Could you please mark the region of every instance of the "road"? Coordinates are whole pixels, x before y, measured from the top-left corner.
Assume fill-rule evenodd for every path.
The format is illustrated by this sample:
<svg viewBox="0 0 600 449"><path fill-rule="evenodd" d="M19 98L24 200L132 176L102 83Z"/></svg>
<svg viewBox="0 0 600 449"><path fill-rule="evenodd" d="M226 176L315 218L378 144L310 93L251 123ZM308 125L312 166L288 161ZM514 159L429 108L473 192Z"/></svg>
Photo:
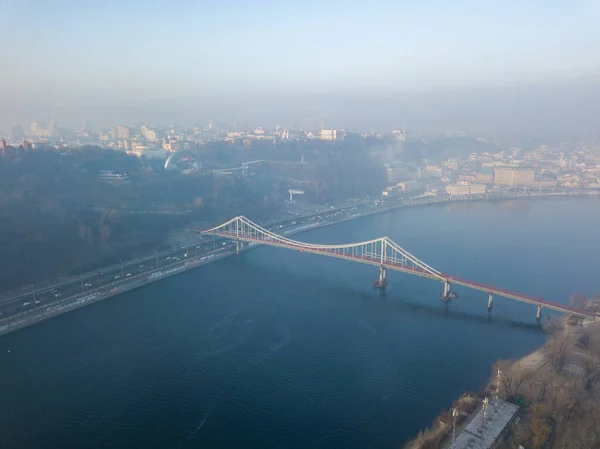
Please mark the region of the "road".
<svg viewBox="0 0 600 449"><path fill-rule="evenodd" d="M209 254L218 249L229 251L236 247L232 241L198 235L198 241L194 244L172 250L165 251L134 260L115 264L98 271L85 273L58 284L34 290L33 286L25 286L20 293L0 299L0 324L9 321L14 315L22 315L28 311L51 305L67 298L88 291L94 291L104 288L109 289L112 284L117 284L128 278L135 278L156 268L165 269L178 266L187 259L199 257ZM266 228L276 233L287 233L293 230L301 230L308 226L324 226L401 207L405 207L461 201L501 199L536 196L546 196L554 194L512 194L487 195L464 197L432 197L411 199L400 196L375 198L353 205L336 208L305 216L291 218L275 222L269 221L260 224Z"/></svg>
<svg viewBox="0 0 600 449"><path fill-rule="evenodd" d="M228 249L232 248L230 241L197 235L199 240L193 244L173 250L158 252L155 255L115 264L104 268L98 271L90 272L72 278L67 281L39 289L29 286L24 287L21 293L0 299L0 323L29 310L50 305L77 294L98 289L127 278L136 276L153 269L175 266L185 259L205 255L219 248ZM322 226L334 223L370 212L378 211L393 204L390 200L378 199L343 208L333 208L329 210L303 217L295 217L278 221L268 221L262 224L271 230L279 233L284 232L292 228L301 228L305 226L318 224ZM401 197L394 201L401 201Z"/></svg>

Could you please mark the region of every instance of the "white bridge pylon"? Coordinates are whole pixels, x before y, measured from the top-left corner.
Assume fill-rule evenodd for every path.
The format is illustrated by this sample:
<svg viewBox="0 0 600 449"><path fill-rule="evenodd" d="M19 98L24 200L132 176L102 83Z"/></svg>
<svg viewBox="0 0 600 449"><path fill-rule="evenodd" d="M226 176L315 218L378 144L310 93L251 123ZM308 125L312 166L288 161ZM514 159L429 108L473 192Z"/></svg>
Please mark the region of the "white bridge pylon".
<svg viewBox="0 0 600 449"><path fill-rule="evenodd" d="M404 272L448 283L447 278L439 272L404 249L387 237L362 242L334 245L323 245L301 242L290 239L265 229L243 216L238 216L218 226L201 232L201 234L219 236L236 240L238 252L240 248L239 242L252 242L279 247L354 261L378 266L382 268L379 282L385 282L385 269Z"/></svg>

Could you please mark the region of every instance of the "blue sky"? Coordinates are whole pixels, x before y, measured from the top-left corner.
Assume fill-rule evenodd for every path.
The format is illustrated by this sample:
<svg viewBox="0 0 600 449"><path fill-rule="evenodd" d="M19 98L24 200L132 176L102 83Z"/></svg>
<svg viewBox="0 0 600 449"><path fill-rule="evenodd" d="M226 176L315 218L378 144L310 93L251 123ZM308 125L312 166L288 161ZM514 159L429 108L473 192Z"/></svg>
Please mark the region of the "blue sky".
<svg viewBox="0 0 600 449"><path fill-rule="evenodd" d="M2 84L20 90L103 89L125 92L151 91L159 95L235 91L306 91L390 89L395 90L476 85L480 86L599 74L600 65L600 2L593 0L541 1L439 0L388 1L322 0L293 1L173 0L0 0L0 54L4 67L0 80Z"/></svg>

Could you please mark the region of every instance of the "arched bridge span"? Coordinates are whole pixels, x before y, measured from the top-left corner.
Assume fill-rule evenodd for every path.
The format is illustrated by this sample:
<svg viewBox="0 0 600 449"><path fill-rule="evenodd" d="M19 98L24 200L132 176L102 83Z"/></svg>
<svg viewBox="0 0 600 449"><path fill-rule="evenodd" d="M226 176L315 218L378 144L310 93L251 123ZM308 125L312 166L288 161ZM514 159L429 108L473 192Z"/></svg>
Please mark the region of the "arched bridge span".
<svg viewBox="0 0 600 449"><path fill-rule="evenodd" d="M492 299L494 295L524 302L537 306L537 319L541 317L542 308L545 308L585 318L595 318L595 312L572 307L490 285L483 284L446 274L439 271L422 261L387 237L354 243L331 245L314 244L293 240L265 229L243 216L238 216L218 226L200 233L217 236L235 240L238 253L242 242L247 242L278 247L353 261L371 265L378 266L380 270L379 278L374 285L379 288L383 288L387 285L386 270L392 270L435 280L443 283L442 300L447 301L458 296L450 291L451 284L459 285L488 293L488 311L492 309Z"/></svg>

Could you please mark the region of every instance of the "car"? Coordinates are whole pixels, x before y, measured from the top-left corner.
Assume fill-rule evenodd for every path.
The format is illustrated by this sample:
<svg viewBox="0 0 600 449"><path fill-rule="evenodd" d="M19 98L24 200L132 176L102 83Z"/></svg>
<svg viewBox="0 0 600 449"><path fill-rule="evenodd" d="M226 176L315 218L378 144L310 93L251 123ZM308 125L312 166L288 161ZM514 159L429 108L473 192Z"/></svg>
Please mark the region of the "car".
<svg viewBox="0 0 600 449"><path fill-rule="evenodd" d="M90 283L86 283L84 286L84 287L89 288L93 287L92 286L92 284Z"/></svg>
<svg viewBox="0 0 600 449"><path fill-rule="evenodd" d="M131 273L127 273L126 276L126 277L130 277L132 274Z"/></svg>
<svg viewBox="0 0 600 449"><path fill-rule="evenodd" d="M120 278L119 274L118 276L117 274L116 277L115 275L113 279L115 279L115 280Z"/></svg>
<svg viewBox="0 0 600 449"><path fill-rule="evenodd" d="M23 306L27 306L31 304L29 301L27 301L23 303Z"/></svg>
<svg viewBox="0 0 600 449"><path fill-rule="evenodd" d="M53 295L55 296L53 297L57 298L63 295L61 293L57 293Z"/></svg>
<svg viewBox="0 0 600 449"><path fill-rule="evenodd" d="M35 304L40 304L40 302L41 301L37 300L36 299Z"/></svg>
<svg viewBox="0 0 600 449"><path fill-rule="evenodd" d="M138 267L141 269L145 267L146 266L143 264Z"/></svg>
<svg viewBox="0 0 600 449"><path fill-rule="evenodd" d="M166 258L166 260L170 260L172 258L170 256Z"/></svg>

